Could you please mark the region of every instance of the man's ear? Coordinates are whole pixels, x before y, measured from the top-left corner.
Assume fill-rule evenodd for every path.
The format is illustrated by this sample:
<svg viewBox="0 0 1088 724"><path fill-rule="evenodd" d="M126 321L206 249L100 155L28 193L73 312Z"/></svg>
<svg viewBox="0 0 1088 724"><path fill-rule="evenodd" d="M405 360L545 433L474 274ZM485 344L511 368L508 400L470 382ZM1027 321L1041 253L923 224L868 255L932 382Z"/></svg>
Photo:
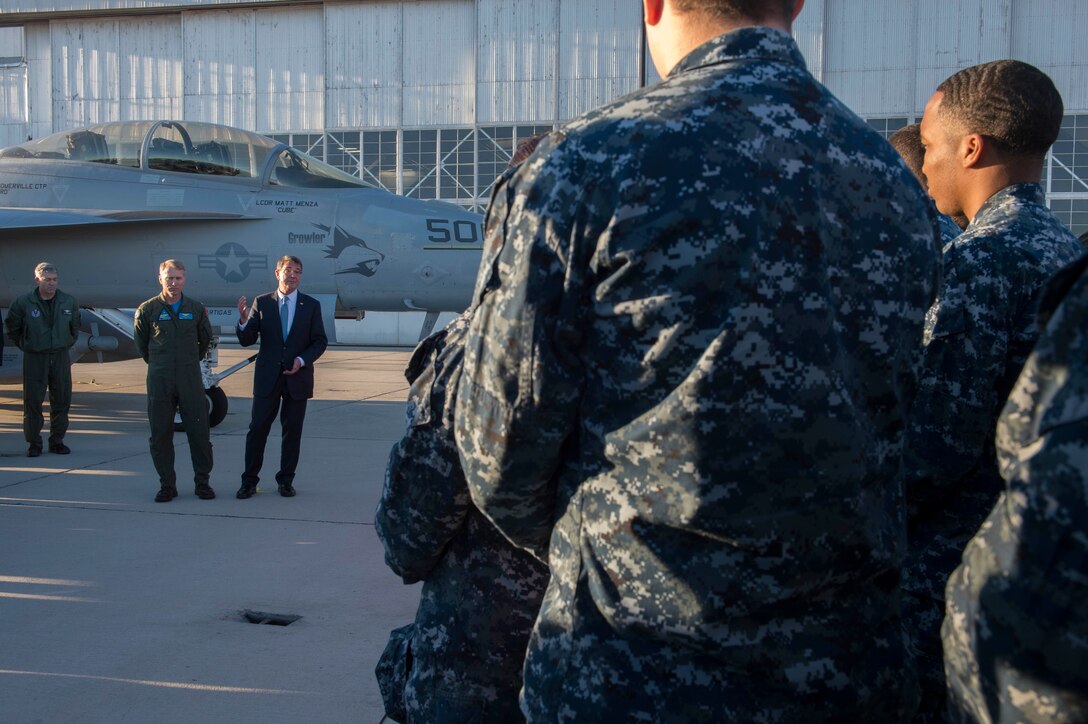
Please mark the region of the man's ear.
<svg viewBox="0 0 1088 724"><path fill-rule="evenodd" d="M961 165L965 168L973 168L979 165L983 156L991 147L990 141L980 134L976 133L971 133L963 137L960 144L959 154L961 159Z"/></svg>
<svg viewBox="0 0 1088 724"><path fill-rule="evenodd" d="M650 26L655 26L660 22L663 12L664 0L643 0L643 15L645 23Z"/></svg>
<svg viewBox="0 0 1088 724"><path fill-rule="evenodd" d="M806 0L794 0L794 5L791 17L791 23L796 20L796 19L802 10Z"/></svg>

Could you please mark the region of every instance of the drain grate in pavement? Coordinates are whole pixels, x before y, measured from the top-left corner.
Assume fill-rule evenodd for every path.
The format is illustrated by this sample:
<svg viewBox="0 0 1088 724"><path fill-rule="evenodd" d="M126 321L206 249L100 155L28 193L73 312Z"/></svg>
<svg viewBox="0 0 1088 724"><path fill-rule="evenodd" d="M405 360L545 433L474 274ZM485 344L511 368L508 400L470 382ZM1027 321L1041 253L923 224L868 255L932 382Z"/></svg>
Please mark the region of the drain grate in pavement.
<svg viewBox="0 0 1088 724"><path fill-rule="evenodd" d="M246 609L241 612L243 619L249 623L279 626L287 626L299 620L302 616L291 614L280 614Z"/></svg>

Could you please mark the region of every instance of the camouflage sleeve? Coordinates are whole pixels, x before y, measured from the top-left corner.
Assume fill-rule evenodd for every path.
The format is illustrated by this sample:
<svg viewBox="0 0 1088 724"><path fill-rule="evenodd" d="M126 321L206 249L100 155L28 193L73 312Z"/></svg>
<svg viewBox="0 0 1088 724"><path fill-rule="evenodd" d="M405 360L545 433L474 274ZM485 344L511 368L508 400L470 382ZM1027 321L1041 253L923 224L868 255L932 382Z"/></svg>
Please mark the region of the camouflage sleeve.
<svg viewBox="0 0 1088 724"><path fill-rule="evenodd" d="M939 507L944 499L960 490L958 482L977 471L988 443L994 433L994 423L1001 401L998 389L1005 377L1008 348L1007 312L1010 281L948 249L943 264L944 280L938 299L927 314L923 366L917 396L911 409L910 438L907 457L907 497L912 516Z"/></svg>
<svg viewBox="0 0 1088 724"><path fill-rule="evenodd" d="M997 505L965 551L961 565L950 578L947 590L947 614L942 632L948 681L953 701L979 721L1088 721L1088 609L1083 605L1088 596L1088 537L1088 394L1088 278L1083 279L1078 299L1067 301L1037 347L1013 391L998 426L998 444L1007 488Z"/></svg>
<svg viewBox="0 0 1088 724"><path fill-rule="evenodd" d="M407 407L408 424L404 436L391 450L381 497L375 513L375 529L384 547L386 564L408 584L423 580L442 557L448 543L463 526L470 502L453 437L452 407L455 397L450 386L459 376L467 318L463 317L419 344L408 369L412 380Z"/></svg>
<svg viewBox="0 0 1088 724"><path fill-rule="evenodd" d="M468 336L455 425L457 441L473 501L510 540L544 560L555 513L556 487L551 481L560 464L561 452L575 426L584 374L576 352L582 343L582 320L592 306L588 291L590 243L600 232L593 218L594 195L601 192L601 184L588 183L575 151L565 152L558 135L542 143L539 151L494 195L485 242L485 260L477 286L479 298Z"/></svg>

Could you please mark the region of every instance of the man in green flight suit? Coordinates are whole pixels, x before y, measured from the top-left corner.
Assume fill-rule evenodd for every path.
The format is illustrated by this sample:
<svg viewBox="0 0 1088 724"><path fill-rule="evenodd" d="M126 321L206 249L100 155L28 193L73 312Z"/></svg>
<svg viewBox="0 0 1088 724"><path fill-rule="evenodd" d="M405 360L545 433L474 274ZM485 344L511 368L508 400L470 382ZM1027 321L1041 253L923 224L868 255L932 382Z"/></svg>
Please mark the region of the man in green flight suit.
<svg viewBox="0 0 1088 724"><path fill-rule="evenodd" d="M10 308L6 323L11 339L23 352L23 426L29 457L39 457L42 451L41 431L44 423L42 408L48 387L50 410L49 452L66 455L71 451L62 441L68 428L72 389L70 349L77 341L80 324L80 309L74 297L58 289L57 269L46 261L35 266L34 276L37 287L16 299Z"/></svg>
<svg viewBox="0 0 1088 724"><path fill-rule="evenodd" d="M179 409L188 439L194 473L196 495L203 500L215 499L215 494L208 481L213 464L208 412L200 366L200 361L211 345L212 331L206 308L202 304L182 294L186 279L184 266L179 260L169 259L160 264L159 279L163 293L142 303L135 313L135 341L140 354L148 365L147 386L151 456L160 479L160 490L155 498L155 502L168 502L177 496L173 441L175 409Z"/></svg>

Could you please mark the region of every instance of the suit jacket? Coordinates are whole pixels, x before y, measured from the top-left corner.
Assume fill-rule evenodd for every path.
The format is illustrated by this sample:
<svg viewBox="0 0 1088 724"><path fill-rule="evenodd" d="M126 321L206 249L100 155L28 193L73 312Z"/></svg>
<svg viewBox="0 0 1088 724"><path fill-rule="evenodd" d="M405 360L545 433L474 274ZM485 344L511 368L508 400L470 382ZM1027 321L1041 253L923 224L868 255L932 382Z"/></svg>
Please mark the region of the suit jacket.
<svg viewBox="0 0 1088 724"><path fill-rule="evenodd" d="M247 326L237 329L238 341L245 348L261 340L255 366L253 390L254 397L269 397L275 393L277 380L282 376L286 384L287 394L296 400L313 397L314 378L313 363L326 350L327 342L319 301L300 292L297 296L295 315L285 341L282 336L280 315L277 297L275 292L258 296L254 301ZM296 357L301 357L305 364L296 375L283 376L283 371L292 367Z"/></svg>

